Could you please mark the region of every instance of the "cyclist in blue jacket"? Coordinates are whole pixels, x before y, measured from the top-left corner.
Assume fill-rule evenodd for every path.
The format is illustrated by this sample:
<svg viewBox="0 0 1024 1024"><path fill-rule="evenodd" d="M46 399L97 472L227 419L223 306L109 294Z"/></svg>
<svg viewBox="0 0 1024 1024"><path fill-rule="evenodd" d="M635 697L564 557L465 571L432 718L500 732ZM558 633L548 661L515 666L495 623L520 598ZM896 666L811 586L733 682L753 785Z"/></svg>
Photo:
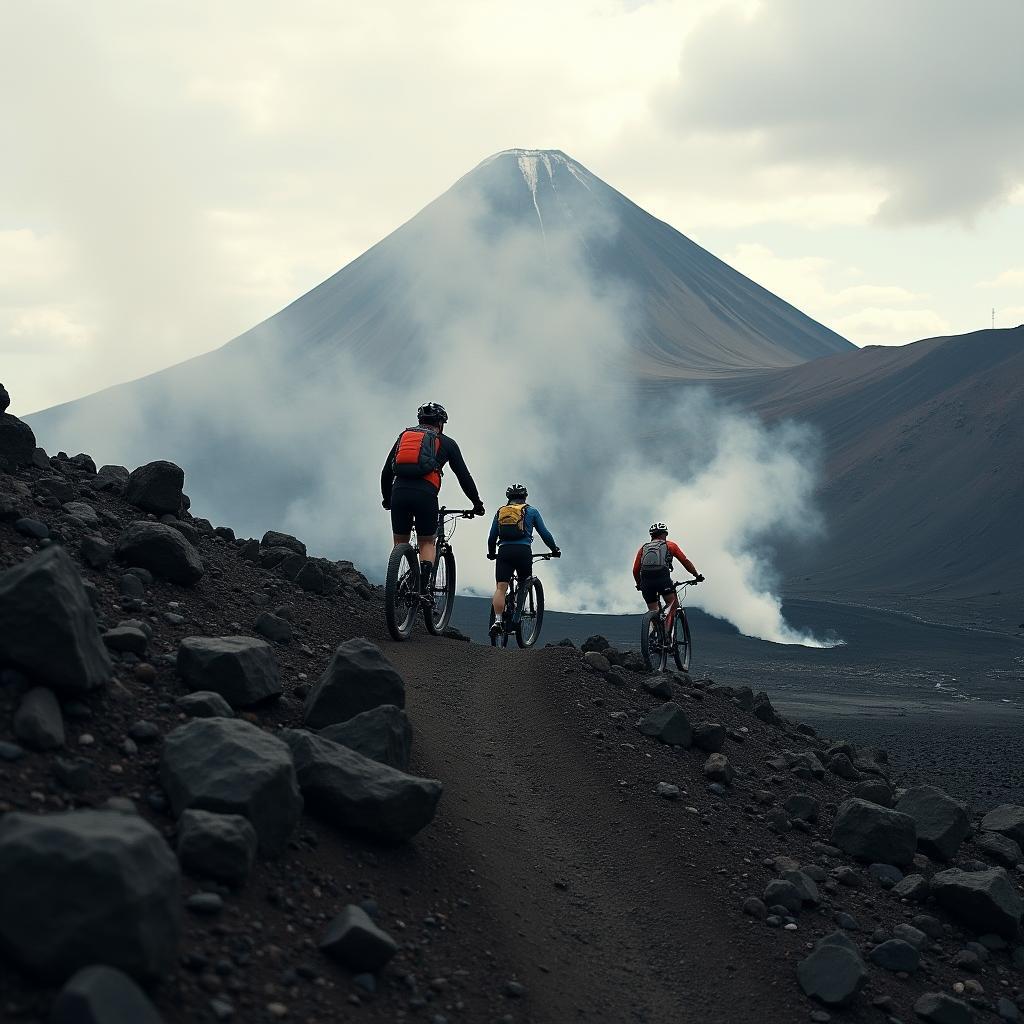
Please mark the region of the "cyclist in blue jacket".
<svg viewBox="0 0 1024 1024"><path fill-rule="evenodd" d="M561 552L538 510L525 502L528 496L527 488L522 483L514 483L505 490L508 503L496 512L488 538L488 558L496 561L496 588L492 601L495 617L490 631L495 634L500 633L506 598L513 572L516 572L520 581L526 580L532 572L532 544L535 529L555 556L560 558Z"/></svg>

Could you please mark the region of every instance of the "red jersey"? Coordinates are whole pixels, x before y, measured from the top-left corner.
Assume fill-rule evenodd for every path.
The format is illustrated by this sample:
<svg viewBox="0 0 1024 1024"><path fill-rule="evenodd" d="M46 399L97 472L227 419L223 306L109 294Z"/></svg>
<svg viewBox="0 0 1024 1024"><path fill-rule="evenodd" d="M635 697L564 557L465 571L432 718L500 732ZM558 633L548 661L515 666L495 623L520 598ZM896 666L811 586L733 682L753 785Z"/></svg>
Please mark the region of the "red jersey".
<svg viewBox="0 0 1024 1024"><path fill-rule="evenodd" d="M691 568L689 560L685 554L674 541L668 540L666 541L669 558L668 566L670 571L673 569L672 558L676 559L687 568ZM633 573L635 582L639 583L640 571L640 562L643 549L643 545L641 545L636 554L633 565Z"/></svg>

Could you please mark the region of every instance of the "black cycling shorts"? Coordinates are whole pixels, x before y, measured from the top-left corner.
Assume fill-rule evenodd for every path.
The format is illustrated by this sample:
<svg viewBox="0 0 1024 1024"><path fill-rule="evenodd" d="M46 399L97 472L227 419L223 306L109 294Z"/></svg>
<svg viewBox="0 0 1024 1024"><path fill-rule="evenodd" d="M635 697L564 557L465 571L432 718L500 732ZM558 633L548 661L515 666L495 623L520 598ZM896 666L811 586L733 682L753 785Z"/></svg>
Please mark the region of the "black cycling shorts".
<svg viewBox="0 0 1024 1024"><path fill-rule="evenodd" d="M425 490L396 487L391 494L391 518L393 533L400 535L410 535L414 523L418 539L430 538L436 535L438 527L438 497L436 492L432 493Z"/></svg>
<svg viewBox="0 0 1024 1024"><path fill-rule="evenodd" d="M660 596L668 596L674 593L674 589L671 577L671 572L667 567L655 573L646 574L641 573L640 580L641 590L644 601L649 604L655 601Z"/></svg>
<svg viewBox="0 0 1024 1024"><path fill-rule="evenodd" d="M520 582L525 580L532 574L532 548L527 544L510 543L499 546L497 553L495 576L497 583L510 583L513 571L517 571Z"/></svg>

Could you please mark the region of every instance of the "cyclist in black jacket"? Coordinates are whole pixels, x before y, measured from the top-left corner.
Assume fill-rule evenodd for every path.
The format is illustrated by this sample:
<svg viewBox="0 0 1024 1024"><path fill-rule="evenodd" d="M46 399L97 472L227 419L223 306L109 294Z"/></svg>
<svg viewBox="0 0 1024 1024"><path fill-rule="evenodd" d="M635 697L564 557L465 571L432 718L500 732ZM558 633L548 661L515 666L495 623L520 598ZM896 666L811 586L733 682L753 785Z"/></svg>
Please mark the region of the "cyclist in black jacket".
<svg viewBox="0 0 1024 1024"><path fill-rule="evenodd" d="M414 524L418 538L421 588L426 593L433 568L436 548L435 541L438 525L438 497L444 465L450 465L462 489L473 505L474 514L483 515L485 511L475 483L466 465L457 442L443 432L449 415L439 403L428 403L417 410L418 426L404 431L395 442L382 469L381 478L382 506L391 512L394 545L408 543ZM421 441L428 448L432 442L434 467L421 475L413 476L396 473L396 460L409 463L406 454L413 459L418 455Z"/></svg>

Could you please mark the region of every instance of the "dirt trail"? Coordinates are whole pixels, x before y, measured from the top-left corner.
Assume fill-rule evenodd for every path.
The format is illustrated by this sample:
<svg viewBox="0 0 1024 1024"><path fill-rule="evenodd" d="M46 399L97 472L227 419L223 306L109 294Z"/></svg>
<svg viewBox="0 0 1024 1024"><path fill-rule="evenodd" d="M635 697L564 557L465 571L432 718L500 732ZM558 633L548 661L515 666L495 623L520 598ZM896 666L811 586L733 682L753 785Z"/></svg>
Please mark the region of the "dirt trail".
<svg viewBox="0 0 1024 1024"><path fill-rule="evenodd" d="M386 653L408 681L408 707L416 729L416 771L443 779L447 790L435 829L447 836L453 866L463 878L468 867L477 872L493 921L528 988L530 1020L558 1024L568 1021L790 1021L806 1017L806 1003L798 995L790 967L780 974L780 958L744 934L746 922L723 904L724 883L714 881L722 862L680 804L641 798L624 785L636 772L636 752L630 767L593 743L580 711L591 699L577 690L579 655L556 650L506 651L422 638L398 645L380 638Z"/></svg>

